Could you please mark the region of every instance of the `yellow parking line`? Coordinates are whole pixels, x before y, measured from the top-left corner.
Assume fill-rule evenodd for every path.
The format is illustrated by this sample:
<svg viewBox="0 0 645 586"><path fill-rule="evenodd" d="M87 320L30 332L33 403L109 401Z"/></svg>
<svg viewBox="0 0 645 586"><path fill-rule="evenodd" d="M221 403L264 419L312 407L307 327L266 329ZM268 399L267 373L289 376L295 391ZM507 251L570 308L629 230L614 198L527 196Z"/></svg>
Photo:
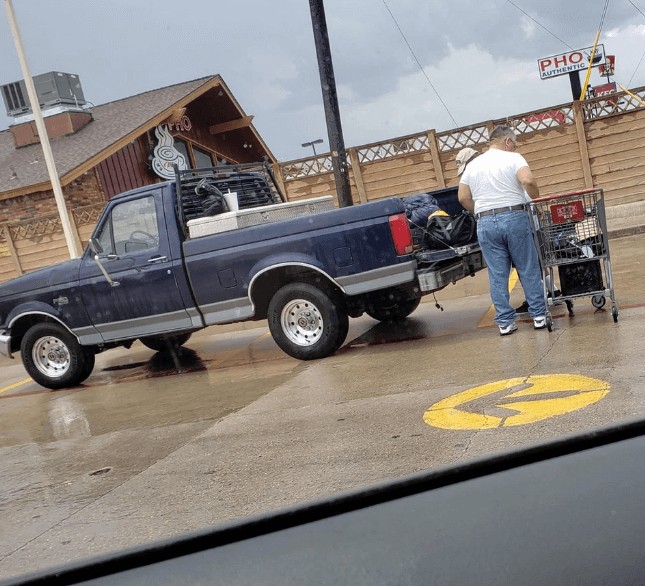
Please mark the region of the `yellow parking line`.
<svg viewBox="0 0 645 586"><path fill-rule="evenodd" d="M490 327L494 324L493 320L495 315L495 309L493 305L491 305L485 315L483 316L478 324L478 328L486 327ZM519 279L516 269L513 268L510 274L509 279L509 291L512 291L516 284L518 283Z"/></svg>
<svg viewBox="0 0 645 586"><path fill-rule="evenodd" d="M31 377L5 387L1 388L0 389L0 394L23 385L27 383L32 381Z"/></svg>

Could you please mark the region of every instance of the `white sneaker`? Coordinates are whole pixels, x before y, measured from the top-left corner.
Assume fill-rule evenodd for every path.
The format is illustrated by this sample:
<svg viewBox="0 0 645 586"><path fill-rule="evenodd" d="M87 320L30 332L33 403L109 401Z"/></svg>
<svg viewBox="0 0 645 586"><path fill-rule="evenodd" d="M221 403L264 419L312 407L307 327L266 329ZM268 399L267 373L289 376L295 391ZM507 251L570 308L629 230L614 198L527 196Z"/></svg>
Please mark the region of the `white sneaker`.
<svg viewBox="0 0 645 586"><path fill-rule="evenodd" d="M547 325L546 317L544 316L538 316L533 318L533 321L534 329L542 329L546 327Z"/></svg>
<svg viewBox="0 0 645 586"><path fill-rule="evenodd" d="M513 322L507 325L499 325L499 331L501 336L509 335L516 331L517 330L517 326L514 320Z"/></svg>

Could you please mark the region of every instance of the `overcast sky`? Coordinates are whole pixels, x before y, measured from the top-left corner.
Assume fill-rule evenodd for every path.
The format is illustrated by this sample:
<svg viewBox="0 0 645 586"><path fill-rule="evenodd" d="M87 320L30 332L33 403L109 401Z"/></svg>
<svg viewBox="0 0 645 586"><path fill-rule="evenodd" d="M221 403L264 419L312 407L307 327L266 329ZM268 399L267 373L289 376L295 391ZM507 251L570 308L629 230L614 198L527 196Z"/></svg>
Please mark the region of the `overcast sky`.
<svg viewBox="0 0 645 586"><path fill-rule="evenodd" d="M441 131L572 101L569 76L539 80L537 59L593 45L607 0L324 0L339 101L345 145L355 146L431 129ZM12 0L32 76L55 70L79 75L86 99L97 105L153 89L209 75L220 74L267 143L279 161L300 158L312 153L300 143L322 138L318 153L329 149L308 0L181 0ZM610 0L600 37L606 53L616 55L615 81L629 88L645 86L645 0ZM0 20L0 85L23 79L4 4ZM603 82L595 69L590 82L592 86ZM0 129L10 122L0 107Z"/></svg>

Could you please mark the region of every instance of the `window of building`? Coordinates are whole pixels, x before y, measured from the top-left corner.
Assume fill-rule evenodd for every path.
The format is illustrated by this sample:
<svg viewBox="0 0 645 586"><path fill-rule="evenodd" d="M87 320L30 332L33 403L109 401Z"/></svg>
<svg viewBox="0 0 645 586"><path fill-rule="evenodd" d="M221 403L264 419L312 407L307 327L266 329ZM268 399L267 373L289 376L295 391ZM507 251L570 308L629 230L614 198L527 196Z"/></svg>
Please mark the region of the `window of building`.
<svg viewBox="0 0 645 586"><path fill-rule="evenodd" d="M174 145L175 149L183 155L186 161L187 165L191 166L191 159L188 150L188 146L186 142L180 139L174 138Z"/></svg>
<svg viewBox="0 0 645 586"><path fill-rule="evenodd" d="M192 149L194 157L195 168L213 167L213 159L211 154L193 145L192 144Z"/></svg>

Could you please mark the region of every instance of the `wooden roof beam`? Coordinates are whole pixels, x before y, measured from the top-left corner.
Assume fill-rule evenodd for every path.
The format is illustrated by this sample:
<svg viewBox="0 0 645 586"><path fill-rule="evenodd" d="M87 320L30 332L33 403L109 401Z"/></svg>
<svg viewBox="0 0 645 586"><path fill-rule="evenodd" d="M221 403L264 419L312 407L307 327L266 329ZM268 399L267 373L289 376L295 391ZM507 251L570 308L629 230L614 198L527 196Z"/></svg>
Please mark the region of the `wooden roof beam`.
<svg viewBox="0 0 645 586"><path fill-rule="evenodd" d="M239 119L234 120L226 122L216 124L209 127L210 134L219 134L239 129L244 128L250 127L253 118L252 114L251 116L245 116Z"/></svg>

